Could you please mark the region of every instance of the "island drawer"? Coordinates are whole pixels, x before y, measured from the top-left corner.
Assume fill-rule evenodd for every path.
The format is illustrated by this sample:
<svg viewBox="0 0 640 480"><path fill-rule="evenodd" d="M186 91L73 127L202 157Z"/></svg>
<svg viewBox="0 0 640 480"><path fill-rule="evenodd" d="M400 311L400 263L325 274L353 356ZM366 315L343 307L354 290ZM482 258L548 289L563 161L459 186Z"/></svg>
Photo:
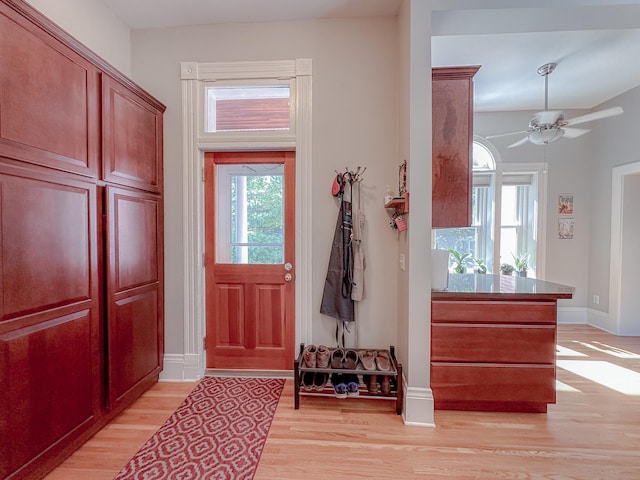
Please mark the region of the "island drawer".
<svg viewBox="0 0 640 480"><path fill-rule="evenodd" d="M432 341L431 357L432 361L457 362L532 363L553 364L555 359L556 343L556 330L554 325L521 325L485 324L434 323L432 327Z"/></svg>
<svg viewBox="0 0 640 480"><path fill-rule="evenodd" d="M432 323L447 322L482 323L547 324L556 324L556 301L456 301L432 300L431 309Z"/></svg>
<svg viewBox="0 0 640 480"><path fill-rule="evenodd" d="M431 368L431 385L437 409L439 404L449 401L468 402L526 402L555 403L555 365L511 365L489 364L464 364L442 363L433 362Z"/></svg>

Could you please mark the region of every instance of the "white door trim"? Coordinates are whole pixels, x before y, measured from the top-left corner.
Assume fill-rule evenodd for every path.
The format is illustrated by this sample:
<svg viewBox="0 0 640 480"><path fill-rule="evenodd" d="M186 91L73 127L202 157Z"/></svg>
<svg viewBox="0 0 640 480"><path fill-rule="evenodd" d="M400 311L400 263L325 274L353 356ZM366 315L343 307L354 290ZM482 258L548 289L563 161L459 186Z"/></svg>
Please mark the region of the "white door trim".
<svg viewBox="0 0 640 480"><path fill-rule="evenodd" d="M610 267L609 292L609 319L608 323L612 328L614 333L618 335L625 334L621 329L620 319L622 297L621 293L622 287L622 271L624 204L623 200L624 192L624 177L627 175L640 174L640 162L636 162L628 164L613 167L612 172L612 193L611 216Z"/></svg>
<svg viewBox="0 0 640 480"><path fill-rule="evenodd" d="M295 337L296 345L309 342L311 333L312 304L311 285L312 272L311 251L311 188L302 188L311 184L311 117L312 59L297 59L289 61L214 63L181 62L183 146L183 240L184 244L183 263L185 267L184 278L184 358L190 358L190 368L183 369L182 376L176 367L162 377L167 380L185 380L201 378L205 370L204 338L206 318L205 299L205 277L203 264L204 244L204 197L203 168L205 151L217 149L225 150L296 149L296 236ZM220 138L200 132L200 116L204 109L203 101L204 83L225 80L277 79L290 78L295 79L292 94L295 110L294 129L279 136ZM195 355L199 359L197 368L193 368ZM172 364L176 364L175 355L171 355Z"/></svg>

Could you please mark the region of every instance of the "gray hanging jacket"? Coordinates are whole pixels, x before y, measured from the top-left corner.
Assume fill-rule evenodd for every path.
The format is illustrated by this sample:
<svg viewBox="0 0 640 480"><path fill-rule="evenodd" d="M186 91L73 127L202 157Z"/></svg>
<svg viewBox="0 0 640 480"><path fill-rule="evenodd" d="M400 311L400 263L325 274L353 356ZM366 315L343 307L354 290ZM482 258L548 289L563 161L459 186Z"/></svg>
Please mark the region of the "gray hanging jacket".
<svg viewBox="0 0 640 480"><path fill-rule="evenodd" d="M360 181L356 181L352 190L353 222L352 250L353 252L353 269L352 282L351 299L355 301L361 301L364 296L364 271L365 267L364 248L362 241L362 231L364 220L361 209L360 192Z"/></svg>

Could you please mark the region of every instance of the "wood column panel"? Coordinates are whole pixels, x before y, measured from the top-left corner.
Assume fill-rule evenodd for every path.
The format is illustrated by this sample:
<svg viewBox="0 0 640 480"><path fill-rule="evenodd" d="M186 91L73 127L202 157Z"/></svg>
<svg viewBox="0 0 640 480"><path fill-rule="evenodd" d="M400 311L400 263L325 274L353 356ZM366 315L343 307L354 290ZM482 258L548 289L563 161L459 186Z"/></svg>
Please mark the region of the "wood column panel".
<svg viewBox="0 0 640 480"><path fill-rule="evenodd" d="M436 68L432 70L432 220L432 228L449 227L470 227L471 221L472 158L471 153L473 130L473 87L472 78L480 67L458 67Z"/></svg>

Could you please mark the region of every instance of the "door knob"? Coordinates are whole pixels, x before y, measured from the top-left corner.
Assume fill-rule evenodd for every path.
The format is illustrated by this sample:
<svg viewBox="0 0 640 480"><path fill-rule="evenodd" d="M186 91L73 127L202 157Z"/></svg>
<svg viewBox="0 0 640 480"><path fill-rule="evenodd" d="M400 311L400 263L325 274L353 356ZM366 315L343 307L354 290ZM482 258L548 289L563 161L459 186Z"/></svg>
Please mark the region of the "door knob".
<svg viewBox="0 0 640 480"><path fill-rule="evenodd" d="M292 264L287 262L287 263L284 264L284 267L286 271L291 271L293 267L292 268Z"/></svg>
<svg viewBox="0 0 640 480"><path fill-rule="evenodd" d="M293 277L292 274L288 273L286 274L285 274L284 278L286 282L290 282L291 281Z"/></svg>

